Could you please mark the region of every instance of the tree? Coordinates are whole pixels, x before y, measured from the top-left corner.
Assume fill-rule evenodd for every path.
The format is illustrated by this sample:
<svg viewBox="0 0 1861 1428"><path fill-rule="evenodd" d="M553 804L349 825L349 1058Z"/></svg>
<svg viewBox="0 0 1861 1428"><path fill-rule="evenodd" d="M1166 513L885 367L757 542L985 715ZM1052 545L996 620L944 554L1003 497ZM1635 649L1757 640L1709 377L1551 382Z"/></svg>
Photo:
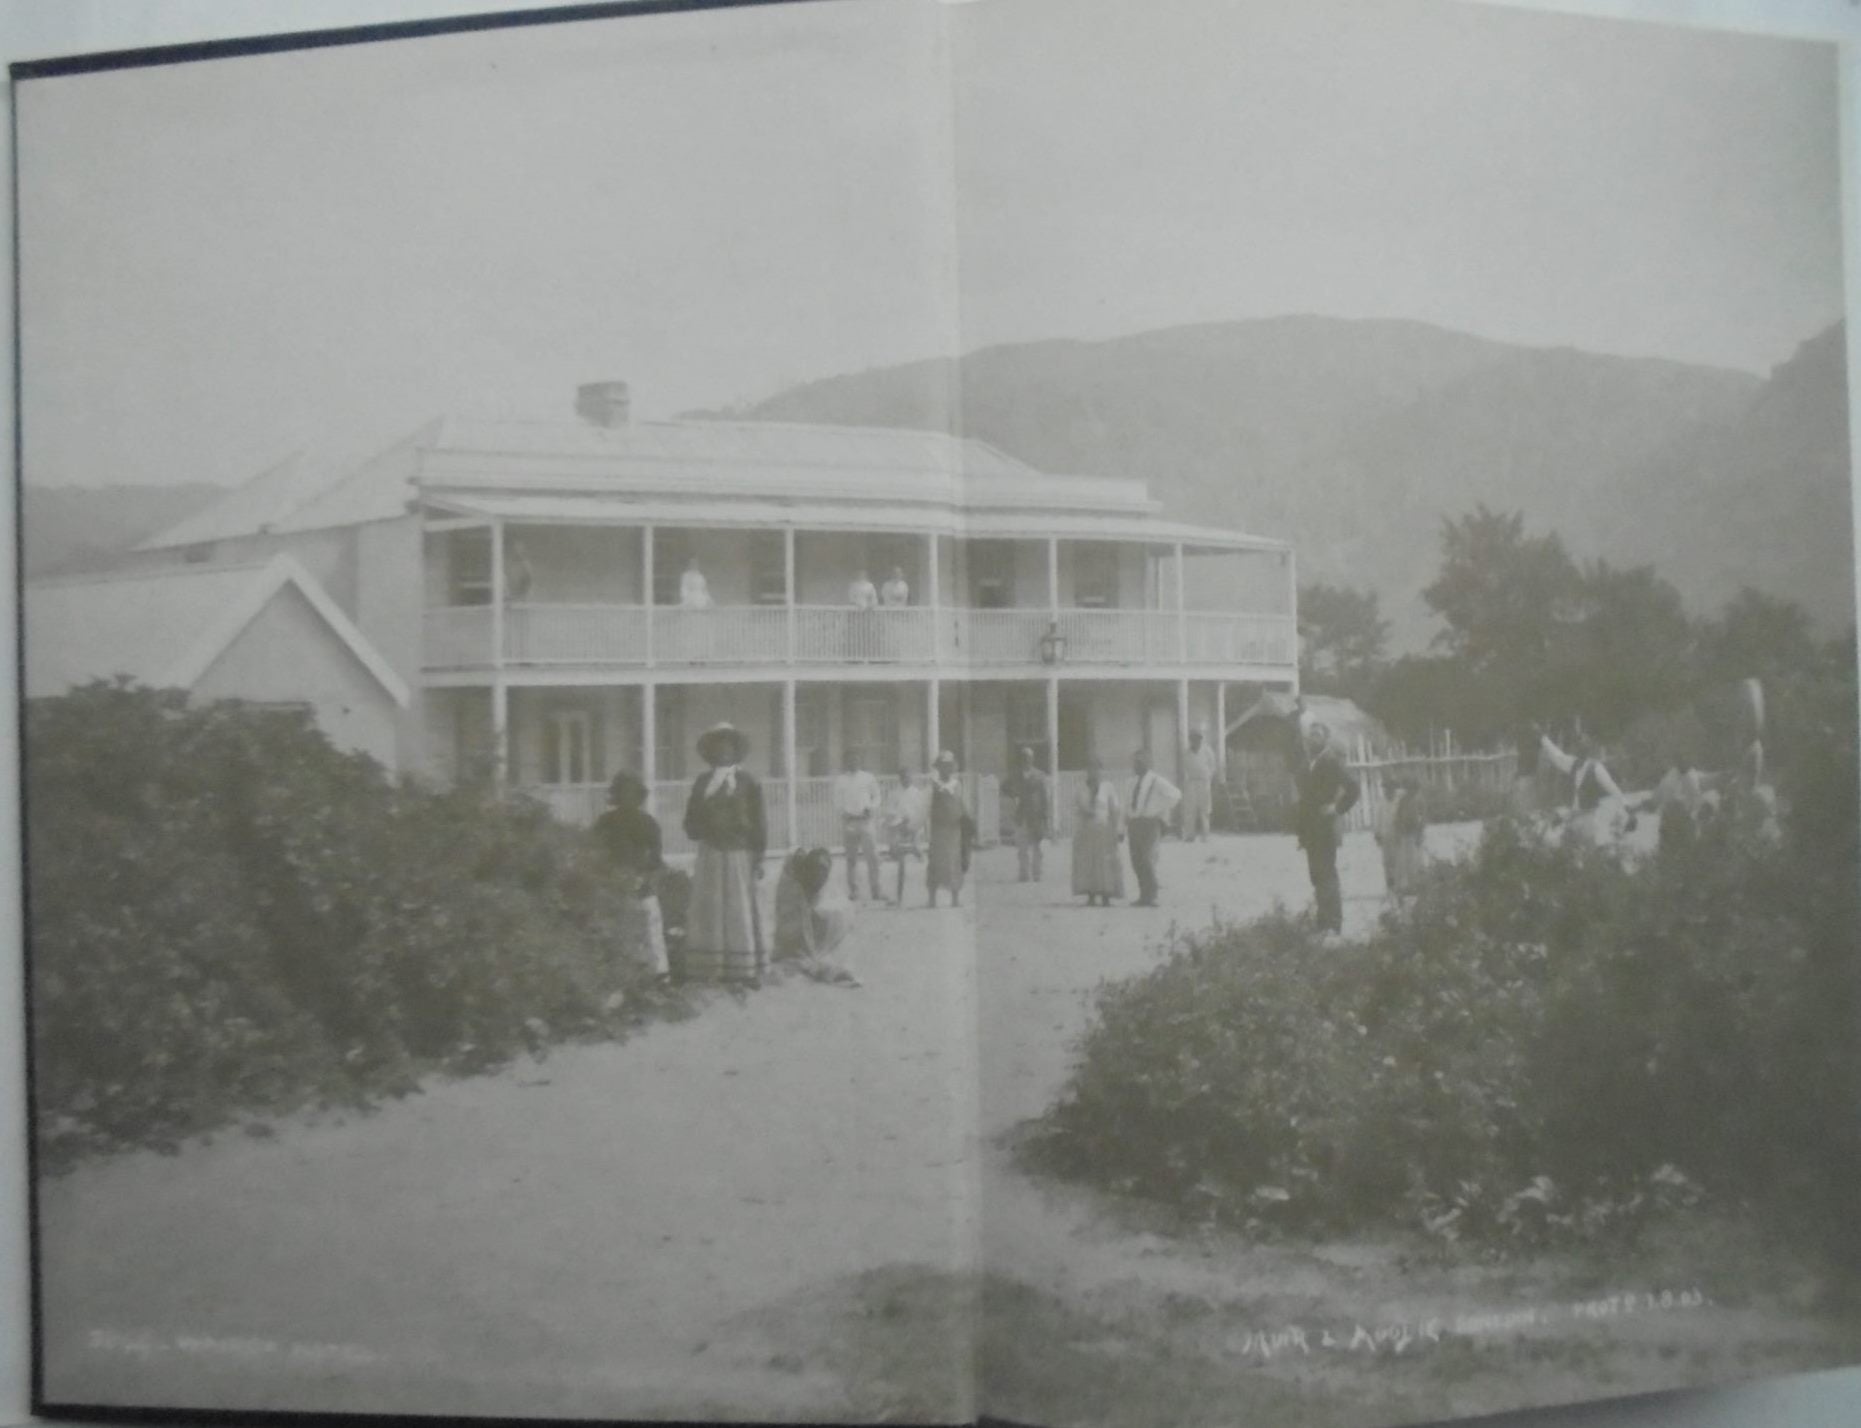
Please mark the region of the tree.
<svg viewBox="0 0 1861 1428"><path fill-rule="evenodd" d="M1466 717L1443 710L1443 722L1470 736L1495 734L1527 718L1562 720L1580 712L1566 667L1569 632L1582 616L1583 576L1557 535L1527 537L1522 515L1495 513L1482 504L1465 517L1445 519L1442 531L1442 565L1435 581L1422 592L1444 624L1434 643L1461 666L1481 692Z"/></svg>
<svg viewBox="0 0 1861 1428"><path fill-rule="evenodd" d="M1577 620L1562 638L1551 665L1568 681L1570 698L1587 724L1600 734L1613 735L1644 715L1669 711L1686 700L1698 686L1694 659L1698 636L1677 589L1648 566L1620 569L1600 560L1584 569Z"/></svg>
<svg viewBox="0 0 1861 1428"><path fill-rule="evenodd" d="M1381 617L1377 593L1317 583L1301 587L1299 594L1300 663L1302 684L1320 693L1356 695L1381 669L1390 626Z"/></svg>
<svg viewBox="0 0 1861 1428"><path fill-rule="evenodd" d="M1718 618L1707 626L1702 639L1702 659L1713 678L1724 681L1755 677L1769 681L1788 676L1815 663L1818 650L1807 613L1792 601L1770 596L1747 585L1727 604Z"/></svg>
<svg viewBox="0 0 1861 1428"><path fill-rule="evenodd" d="M1581 596L1583 578L1557 535L1526 537L1522 514L1497 514L1482 504L1467 516L1445 519L1442 534L1442 565L1436 579L1422 594L1445 624L1435 643L1478 669L1509 666L1550 656L1560 628L1571 620Z"/></svg>

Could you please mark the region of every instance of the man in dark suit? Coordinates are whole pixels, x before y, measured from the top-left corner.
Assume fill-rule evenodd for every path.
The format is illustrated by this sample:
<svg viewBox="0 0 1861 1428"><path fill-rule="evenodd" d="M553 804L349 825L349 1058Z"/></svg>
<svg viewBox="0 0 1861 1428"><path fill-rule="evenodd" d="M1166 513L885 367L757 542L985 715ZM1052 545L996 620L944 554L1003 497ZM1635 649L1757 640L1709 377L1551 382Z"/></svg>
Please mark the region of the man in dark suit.
<svg viewBox="0 0 1861 1428"><path fill-rule="evenodd" d="M1329 934L1342 934L1342 898L1337 867L1342 818L1360 797L1360 786L1331 742L1328 727L1315 722L1302 727L1301 758L1295 774L1298 792L1297 833L1299 845L1305 852L1315 896L1315 917L1320 930Z"/></svg>

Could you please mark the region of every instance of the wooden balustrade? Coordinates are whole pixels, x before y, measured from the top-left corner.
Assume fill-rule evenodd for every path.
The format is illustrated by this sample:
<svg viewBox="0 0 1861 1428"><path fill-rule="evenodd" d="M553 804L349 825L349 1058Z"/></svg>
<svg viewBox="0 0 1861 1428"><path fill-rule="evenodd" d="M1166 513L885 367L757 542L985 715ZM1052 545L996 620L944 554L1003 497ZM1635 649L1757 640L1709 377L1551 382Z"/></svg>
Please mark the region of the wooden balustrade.
<svg viewBox="0 0 1861 1428"><path fill-rule="evenodd" d="M880 608L809 606L786 606L724 606L704 610L633 605L515 603L504 609L505 664L515 666L572 666L667 667L865 664L1035 666L1043 664L1043 641L1054 623L1064 643L1060 664L1090 666L1259 665L1289 668L1297 658L1293 621L1285 616L1145 609L1062 609L1056 618L1044 609ZM493 665L493 611L487 606L431 608L424 612L426 669L480 669Z"/></svg>

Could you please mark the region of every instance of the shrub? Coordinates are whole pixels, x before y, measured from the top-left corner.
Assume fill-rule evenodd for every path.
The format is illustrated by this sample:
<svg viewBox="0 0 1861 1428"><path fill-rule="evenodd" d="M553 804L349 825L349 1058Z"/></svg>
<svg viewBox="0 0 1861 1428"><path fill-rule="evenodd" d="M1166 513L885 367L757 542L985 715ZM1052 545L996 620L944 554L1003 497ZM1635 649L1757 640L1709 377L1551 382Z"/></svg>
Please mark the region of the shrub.
<svg viewBox="0 0 1861 1428"><path fill-rule="evenodd" d="M1532 1246L1638 1227L1650 1214L1706 1196L1777 1207L1794 1226L1854 1237L1842 1204L1860 1164L1852 1115L1858 1076L1852 762L1846 783L1823 781L1832 810L1802 804L1781 847L1768 834L1760 811L1738 806L1699 837L1636 868L1575 840L1559 845L1510 820L1493 821L1467 863L1433 868L1412 902L1388 912L1367 942L1341 950L1323 946L1306 923L1282 915L1188 934L1150 974L1102 990L1070 1081L1029 1144L1048 1167L1171 1204L1193 1217L1304 1234L1411 1228L1486 1245ZM1821 819L1818 847L1804 842L1803 825Z"/></svg>
<svg viewBox="0 0 1861 1428"><path fill-rule="evenodd" d="M369 759L337 752L300 716L224 704L189 710L182 696L105 683L28 706L26 795L35 1088L42 1150L54 1166L85 1150L170 1143L238 1116L317 1100L359 1103L412 1088L427 1069L476 1070L567 1036L616 1031L653 1008L649 971L618 942L621 888L581 837L532 805L505 806L478 792L439 793L392 785Z"/></svg>

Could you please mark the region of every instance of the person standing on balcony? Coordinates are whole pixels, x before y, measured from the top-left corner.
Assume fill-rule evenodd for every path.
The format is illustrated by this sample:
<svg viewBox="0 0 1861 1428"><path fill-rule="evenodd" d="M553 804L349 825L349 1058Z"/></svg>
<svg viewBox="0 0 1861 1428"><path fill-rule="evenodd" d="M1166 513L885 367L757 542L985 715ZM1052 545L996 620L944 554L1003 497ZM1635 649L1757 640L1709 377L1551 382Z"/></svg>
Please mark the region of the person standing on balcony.
<svg viewBox="0 0 1861 1428"><path fill-rule="evenodd" d="M859 862L864 861L868 871L868 885L874 903L883 902L876 826L883 799L877 778L865 768L863 758L856 752L848 752L845 770L834 780L833 799L842 824L849 901L857 902L859 898L856 873Z"/></svg>
<svg viewBox="0 0 1861 1428"><path fill-rule="evenodd" d="M1302 730L1295 780L1298 792L1297 839L1307 858L1308 872L1314 888L1316 921L1321 932L1333 936L1342 935L1342 897L1336 861L1342 838L1341 820L1360 797L1360 786L1331 742L1328 726L1315 721L1305 725L1302 701L1297 707Z"/></svg>
<svg viewBox="0 0 1861 1428"><path fill-rule="evenodd" d="M1159 887L1157 872L1158 852L1164 829L1181 798L1180 789L1151 768L1148 754L1140 749L1133 756L1134 778L1127 819L1130 857L1137 880L1139 895L1134 905L1142 907L1156 907Z"/></svg>
<svg viewBox="0 0 1861 1428"><path fill-rule="evenodd" d="M659 879L665 870L660 824L644 807L648 791L645 784L630 772L616 774L608 789L609 808L593 824L593 836L627 880L622 940L641 952L654 973L664 978L669 972L663 919L658 894Z"/></svg>
<svg viewBox="0 0 1861 1428"><path fill-rule="evenodd" d="M1206 840L1210 834L1213 798L1213 786L1217 770L1217 761L1213 748L1205 742L1202 729L1190 731L1184 771L1185 779L1182 803L1182 836L1185 841Z"/></svg>
<svg viewBox="0 0 1861 1428"><path fill-rule="evenodd" d="M700 568L696 555L688 559L680 584L680 606L685 609L706 610L713 608L714 603L708 589L708 583Z"/></svg>
<svg viewBox="0 0 1861 1428"><path fill-rule="evenodd" d="M513 540L507 560L506 587L506 603L521 603L528 598L534 583L534 572L522 542Z"/></svg>
<svg viewBox="0 0 1861 1428"><path fill-rule="evenodd" d="M1051 831L1051 791L1048 777L1037 767L1034 751L1030 746L1019 749L1017 767L1008 780L1004 790L1014 802L1013 823L1018 863L1018 880L1040 882L1043 875L1043 845Z"/></svg>
<svg viewBox="0 0 1861 1428"><path fill-rule="evenodd" d="M898 772L896 786L887 792L884 815L889 855L897 866L894 904L902 909L904 903L905 868L907 860L922 857L921 844L927 813L924 791L917 789L911 770L901 767Z"/></svg>
<svg viewBox="0 0 1861 1428"><path fill-rule="evenodd" d="M848 588L848 603L854 612L847 623L847 658L852 659L871 659L881 654L878 623L879 595L865 568L860 568Z"/></svg>
<svg viewBox="0 0 1861 1428"><path fill-rule="evenodd" d="M936 907L939 890L949 890L952 906L958 906L967 862L964 828L969 816L955 756L948 750L939 753L934 765L929 792L929 847L927 867L927 889L929 906Z"/></svg>
<svg viewBox="0 0 1861 1428"><path fill-rule="evenodd" d="M1119 849L1124 837L1121 802L1111 781L1103 778L1097 759L1088 761L1085 779L1075 810L1072 844L1072 892L1087 896L1087 906L1110 906L1112 899L1122 899L1126 893Z"/></svg>
<svg viewBox="0 0 1861 1428"><path fill-rule="evenodd" d="M765 955L756 884L761 877L767 834L762 788L740 765L749 750L747 737L725 722L706 731L697 741L697 752L709 767L696 778L688 797L683 829L697 846L686 948L687 975L760 985Z"/></svg>
<svg viewBox="0 0 1861 1428"><path fill-rule="evenodd" d="M881 603L885 608L892 609L905 608L910 604L910 588L902 567L895 567L880 593Z"/></svg>

